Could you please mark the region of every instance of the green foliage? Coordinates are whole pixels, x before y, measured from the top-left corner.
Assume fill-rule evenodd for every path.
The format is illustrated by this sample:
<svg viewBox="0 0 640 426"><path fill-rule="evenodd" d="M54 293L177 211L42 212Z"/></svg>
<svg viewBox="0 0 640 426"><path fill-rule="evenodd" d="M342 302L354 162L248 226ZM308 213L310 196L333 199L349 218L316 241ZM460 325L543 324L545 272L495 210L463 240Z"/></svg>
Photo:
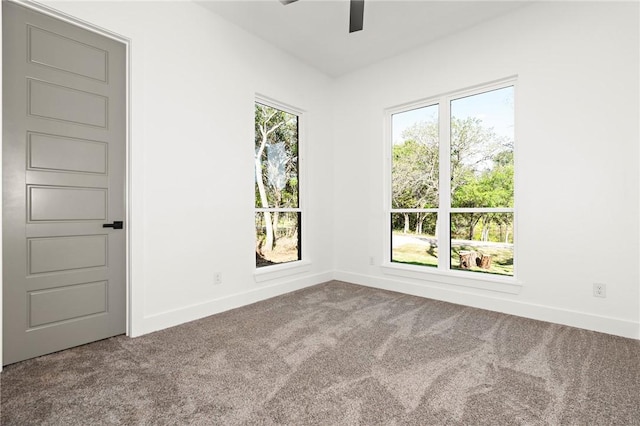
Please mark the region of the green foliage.
<svg viewBox="0 0 640 426"><path fill-rule="evenodd" d="M496 135L492 128L485 128L479 118L471 117L460 119L453 117L451 124L451 179L452 207L468 208L479 207L513 207L513 146L512 142Z"/></svg>
<svg viewBox="0 0 640 426"><path fill-rule="evenodd" d="M256 207L264 207L265 202L270 207L298 207L298 116L261 104L255 103L255 156L261 167L261 174L256 176ZM264 185L266 200L262 199L259 189L260 181ZM269 147L273 148L273 152L282 151L280 156L273 155L269 158ZM275 150L278 144L283 144L283 150Z"/></svg>
<svg viewBox="0 0 640 426"><path fill-rule="evenodd" d="M473 241L478 241L513 244L513 213L453 213L451 216L451 238Z"/></svg>
<svg viewBox="0 0 640 426"><path fill-rule="evenodd" d="M450 163L451 167L451 206L458 208L512 208L514 197L514 180L513 141L497 135L493 129L485 126L481 119L475 117L459 118L453 117L451 121ZM394 145L392 149L392 208L433 208L438 206L438 170L439 164L438 127L436 122L418 122L403 132L403 141ZM510 237L505 229L510 229L513 214L466 213L451 216L451 234L455 238L501 241ZM392 230L419 229L420 213L409 215L398 215L392 218ZM476 225L483 223L484 236L476 238ZM502 229L501 233L490 229Z"/></svg>
<svg viewBox="0 0 640 426"><path fill-rule="evenodd" d="M438 233L436 232L437 222L437 213L420 213L417 212L413 213L392 213L391 217L392 227L393 230L404 231L406 223L408 232L414 234L428 236L434 236Z"/></svg>
<svg viewBox="0 0 640 426"><path fill-rule="evenodd" d="M513 162L505 163L494 161L492 167L480 172L470 169L463 169L457 172L461 183L452 194L452 207L513 207L514 192L513 179L514 173ZM497 156L500 160L507 156L513 157L512 151L502 151Z"/></svg>

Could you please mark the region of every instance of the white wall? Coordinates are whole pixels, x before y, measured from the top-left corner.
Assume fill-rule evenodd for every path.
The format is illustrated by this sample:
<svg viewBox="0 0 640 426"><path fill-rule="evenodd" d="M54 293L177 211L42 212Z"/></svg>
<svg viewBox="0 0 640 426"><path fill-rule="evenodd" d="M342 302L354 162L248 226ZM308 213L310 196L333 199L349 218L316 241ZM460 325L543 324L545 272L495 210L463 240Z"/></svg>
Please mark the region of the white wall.
<svg viewBox="0 0 640 426"><path fill-rule="evenodd" d="M331 279L331 245L332 213L323 207L331 201L331 188L324 179L332 173L329 113L330 80L273 47L230 24L192 2L49 2L48 6L129 38L132 44L132 261L133 335L138 335ZM253 109L256 92L308 111L305 117L307 158L303 165L307 174L308 214L303 220L314 224L308 228L306 251L312 264L309 270L297 275L258 283L254 280L253 149ZM214 271L222 272L223 285L213 286Z"/></svg>
<svg viewBox="0 0 640 426"><path fill-rule="evenodd" d="M525 316L638 338L639 334L639 161L639 47L638 4L557 2L530 6L428 46L350 74L337 81L335 107L335 236L348 236L348 244L336 244L336 276L345 280ZM517 276L524 283L520 294L512 295L430 282L387 276L379 266L368 266L369 255L380 261L385 250L382 231L387 218L383 213L383 110L392 106L499 79L518 74L516 101L517 233ZM607 299L592 297L592 282L607 283Z"/></svg>
<svg viewBox="0 0 640 426"><path fill-rule="evenodd" d="M197 5L187 2L123 2L47 2L51 7L130 38L132 42L132 178L132 273L133 335L138 335L333 278L638 338L639 334L639 201L638 4L559 3L533 6L336 80L329 79L269 45L231 25ZM517 127L518 277L525 283L521 294L512 295L389 276L368 263L370 255L380 262L384 248L382 112L386 107L518 74ZM306 248L312 262L309 272L259 283L254 280L252 132L254 93L268 95L307 111L308 240ZM593 299L591 285L594 281L608 284L607 299ZM212 286L214 270L223 272L223 285Z"/></svg>

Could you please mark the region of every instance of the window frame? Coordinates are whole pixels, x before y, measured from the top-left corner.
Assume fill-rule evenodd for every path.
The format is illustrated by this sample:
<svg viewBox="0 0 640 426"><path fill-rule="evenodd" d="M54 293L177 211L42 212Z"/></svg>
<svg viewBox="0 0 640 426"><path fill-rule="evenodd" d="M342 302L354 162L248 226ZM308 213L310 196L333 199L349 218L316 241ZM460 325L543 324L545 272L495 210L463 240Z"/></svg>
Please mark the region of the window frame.
<svg viewBox="0 0 640 426"><path fill-rule="evenodd" d="M517 75L507 78L441 94L391 107L384 110L384 202L384 227L382 271L387 274L422 280L515 294L520 292L522 283L517 276L518 272L517 199L517 179L518 173L517 160L517 135L518 131L517 118ZM451 176L450 142L451 102L458 99L480 94L513 86L514 96L514 199L513 208L455 208L451 206L450 180ZM392 123L392 115L433 105L438 105L439 142L439 180L438 184L439 200L437 208L396 209L392 207L393 128ZM513 213L513 251L514 257L513 276L480 273L451 268L451 213L481 212ZM447 255L438 255L438 263L437 267L412 265L392 261L392 241L391 214L404 212L429 212L438 214L438 251Z"/></svg>
<svg viewBox="0 0 640 426"><path fill-rule="evenodd" d="M255 190L255 168L253 168L253 178L252 187L254 195L253 202L253 240L254 252L256 243L255 222L255 214L266 211L273 212L296 212L299 216L299 245L298 249L300 259L277 264L258 267L254 261L254 280L259 282L288 276L295 273L303 272L310 269L307 253L306 234L307 225L306 198L306 189L305 138L305 111L301 109L260 94L256 94L252 106L254 124L253 137L254 144L252 150L255 156L255 104L261 104L297 116L298 169L297 173L298 183L298 208L271 208L256 207Z"/></svg>

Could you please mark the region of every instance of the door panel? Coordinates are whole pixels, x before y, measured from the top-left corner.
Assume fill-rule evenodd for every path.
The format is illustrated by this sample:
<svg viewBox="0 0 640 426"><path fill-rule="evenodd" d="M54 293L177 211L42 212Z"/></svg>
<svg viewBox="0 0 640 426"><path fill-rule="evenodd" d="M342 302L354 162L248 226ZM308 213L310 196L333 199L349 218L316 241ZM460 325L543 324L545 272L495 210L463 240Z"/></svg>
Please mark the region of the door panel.
<svg viewBox="0 0 640 426"><path fill-rule="evenodd" d="M29 275L51 272L71 271L88 268L107 267L108 240L106 235L97 235L91 236L83 235L83 236L36 238L28 239L28 257Z"/></svg>
<svg viewBox="0 0 640 426"><path fill-rule="evenodd" d="M107 144L103 142L91 141L80 139L65 138L60 136L32 133L28 134L28 169L37 169L53 171L82 172L87 173L106 174L107 168Z"/></svg>
<svg viewBox="0 0 640 426"><path fill-rule="evenodd" d="M107 189L40 186L28 186L29 221L62 221L85 220L107 220Z"/></svg>
<svg viewBox="0 0 640 426"><path fill-rule="evenodd" d="M103 281L102 282L81 284L73 286L60 287L53 289L48 289L29 292L30 318L30 328L62 321L66 320L75 319L94 314L105 313L107 309L107 283ZM83 303L76 303L77 300L83 300Z"/></svg>
<svg viewBox="0 0 640 426"><path fill-rule="evenodd" d="M77 124L106 128L107 120L107 97L64 86L32 79L28 79L28 91L29 95L28 108L29 114L33 116L71 122Z"/></svg>
<svg viewBox="0 0 640 426"><path fill-rule="evenodd" d="M13 3L3 1L3 282L3 360L6 364L124 333L126 320L125 299L125 230L102 228L102 224L125 219L125 48L123 44Z"/></svg>
<svg viewBox="0 0 640 426"><path fill-rule="evenodd" d="M28 31L29 61L35 63L105 82L107 74L107 51L94 47L46 30L28 25Z"/></svg>

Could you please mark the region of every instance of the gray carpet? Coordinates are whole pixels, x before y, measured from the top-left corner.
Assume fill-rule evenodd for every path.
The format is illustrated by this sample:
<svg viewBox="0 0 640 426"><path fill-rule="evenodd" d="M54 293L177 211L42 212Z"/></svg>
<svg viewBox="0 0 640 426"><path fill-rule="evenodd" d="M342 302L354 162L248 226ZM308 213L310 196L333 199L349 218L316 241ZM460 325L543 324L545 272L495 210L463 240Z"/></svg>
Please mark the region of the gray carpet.
<svg viewBox="0 0 640 426"><path fill-rule="evenodd" d="M121 336L8 366L1 376L2 425L97 425L101 424L158 425L318 424L327 425L509 425L513 424L640 425L640 341L633 340L334 281L134 339Z"/></svg>

